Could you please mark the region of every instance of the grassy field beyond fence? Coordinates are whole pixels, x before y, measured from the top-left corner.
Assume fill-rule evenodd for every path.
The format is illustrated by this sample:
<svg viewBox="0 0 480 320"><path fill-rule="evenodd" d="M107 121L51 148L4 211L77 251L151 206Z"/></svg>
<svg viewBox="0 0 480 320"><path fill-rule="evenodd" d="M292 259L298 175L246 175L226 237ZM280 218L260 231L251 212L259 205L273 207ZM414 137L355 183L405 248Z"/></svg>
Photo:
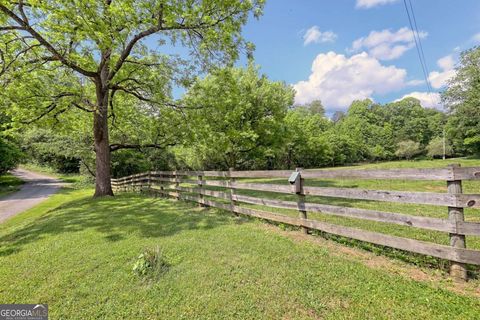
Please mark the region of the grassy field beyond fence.
<svg viewBox="0 0 480 320"><path fill-rule="evenodd" d="M345 193L341 190L359 190L362 197L370 190L400 191L401 197L427 197L423 192L429 192L428 198L446 194L448 177L451 171L432 172L427 170L422 173L439 180L434 181L409 179L389 178L390 170L385 175L375 179L369 178L338 178L333 179L323 178L305 178L305 187L324 187L331 188L334 197L306 195L303 201L310 203L370 211L366 213L353 210L350 217L334 215L326 209L318 212L308 210L308 218L312 221L326 222L346 227L354 227L346 232L354 232L363 237L362 231L354 231L358 229L376 233L380 236L370 235L379 239L377 244L383 244L387 241L401 241L391 238L383 241L379 238L382 234L421 241L436 244L420 251L415 251L420 244L406 243L397 248L415 252L421 252L427 256L409 255L402 251L385 250L386 254L397 256L422 265L431 265L442 268L450 265L444 261L430 258L428 252L436 257L436 250L444 250L434 245L442 245L449 249L451 229L443 229L442 225L449 222L447 204L429 200L431 204L409 203L392 196L392 202L385 201L353 199L349 197L336 197L336 192ZM239 211L246 211L240 208L248 208L275 213L294 218L299 215L296 203L298 199L297 195L292 194L287 182L288 172L275 172L237 171L235 180L239 186L234 188L238 198L235 203ZM356 166L352 169L361 169L424 168L446 168L448 164L459 163L466 167L479 167L480 161L468 159L451 159L446 161L404 161ZM160 191L160 187L173 190L177 188L187 198L199 200L195 196L199 189L193 189L198 185L187 182L197 179L196 173L182 173L176 178L168 178L169 171L166 178L161 177L162 172L153 173L152 180L154 190ZM207 193L202 197L213 204L216 203L230 204L228 183L229 179L217 177L226 174L221 172L207 172L205 177L199 179L206 179L205 190L215 191L215 195ZM480 181L476 180L463 180L463 194L480 194ZM465 208L465 224L480 223L480 210L476 208ZM479 232L477 228L467 238L467 249L480 249ZM146 185L150 176L133 177L133 185ZM364 214L377 214L380 220L385 222L358 219ZM392 224L390 213L405 215L401 223ZM470 271L472 277L476 277L479 270L478 266L471 265L467 267ZM427 228L419 227L410 221L410 217L427 218L417 221ZM252 178L263 175L285 176L285 178ZM292 209L283 208L288 203L280 201L286 201L294 205ZM478 257L470 262L478 265ZM389 194L381 192L378 199ZM448 260L446 254L437 256ZM279 218L270 215L275 222ZM322 193L326 189L315 189ZM174 185L176 181L180 181L179 186ZM419 195L408 192L420 192ZM256 216L263 216L260 211ZM123 183L122 179L115 183ZM226 188L220 186L226 183ZM339 170L347 168L334 168ZM237 178L246 176L250 178ZM377 248L371 248L378 252Z"/></svg>
<svg viewBox="0 0 480 320"><path fill-rule="evenodd" d="M0 226L0 298L3 303L48 303L52 319L288 319L476 319L480 310L478 284L474 281L460 287L453 287L451 282L435 274L429 275L383 259L327 242L318 243L297 238L297 232L285 234L258 221L235 216L222 210L202 208L186 202L127 194L105 199L91 199L93 190L64 190L39 206L9 220ZM144 248L158 248L169 267L156 279L146 280L134 274L131 269Z"/></svg>

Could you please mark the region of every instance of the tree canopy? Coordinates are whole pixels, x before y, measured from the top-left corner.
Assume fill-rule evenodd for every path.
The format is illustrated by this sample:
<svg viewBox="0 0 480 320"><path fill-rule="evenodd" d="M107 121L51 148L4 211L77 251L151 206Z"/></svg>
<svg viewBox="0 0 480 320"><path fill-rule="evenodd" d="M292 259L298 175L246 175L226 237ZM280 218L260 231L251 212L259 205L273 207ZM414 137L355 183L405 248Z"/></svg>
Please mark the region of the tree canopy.
<svg viewBox="0 0 480 320"><path fill-rule="evenodd" d="M216 71L195 83L188 92L184 100L184 105L190 109L188 113L190 126L194 128L195 138L193 142L197 155L203 157L203 167L220 168L246 168L265 165L273 155L274 150L280 147L284 139L284 120L288 107L293 104L294 93L292 88L283 83L270 81L264 76L259 76L257 68L250 64L246 69L228 68Z"/></svg>
<svg viewBox="0 0 480 320"><path fill-rule="evenodd" d="M95 153L96 179L96 196L111 195L110 174L111 157L110 152L124 148L163 147L170 142L161 125L148 133L146 141L130 136L131 132L121 127L120 115L149 115L156 122L169 122L167 108L182 113L184 108L173 101L170 91L172 84L187 85L192 73L201 70L208 70L214 60L216 65L229 64L239 56L239 52L252 48L241 36L241 29L251 13L256 16L261 14L264 0L243 1L239 0L180 1L128 0L123 1L107 0L52 0L40 1L36 0L12 1L0 1L0 81L2 102L17 123L26 124L41 120L68 131L87 126L93 122L92 140ZM161 48L169 48L177 46L189 49L188 57L162 53ZM112 134L109 128L117 126L119 134ZM111 143L110 139L118 136L123 138ZM157 44L148 46L147 39Z"/></svg>
<svg viewBox="0 0 480 320"><path fill-rule="evenodd" d="M455 150L460 152L464 152L480 154L480 111L479 107L480 97L480 47L475 47L462 53L460 57L460 61L456 69L456 75L450 82L448 87L442 95L443 100L448 109L450 114L447 125L448 135L452 138Z"/></svg>

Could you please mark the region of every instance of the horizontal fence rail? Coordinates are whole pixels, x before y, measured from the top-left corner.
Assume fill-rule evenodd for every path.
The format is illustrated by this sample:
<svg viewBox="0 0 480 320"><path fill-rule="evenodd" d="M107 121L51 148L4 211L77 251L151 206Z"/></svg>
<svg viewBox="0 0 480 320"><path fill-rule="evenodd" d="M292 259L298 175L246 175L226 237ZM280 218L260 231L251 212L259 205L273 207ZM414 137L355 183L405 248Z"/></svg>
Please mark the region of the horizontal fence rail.
<svg viewBox="0 0 480 320"><path fill-rule="evenodd" d="M249 216L300 227L306 232L310 230L317 230L339 236L435 257L451 261L451 275L456 278L466 279L466 264L480 265L480 251L465 248L465 236L480 236L480 223L464 221L463 208L480 208L480 194L462 194L461 180L480 180L480 167L463 167L453 165L446 168L425 169L333 170L298 170L293 172L288 170L252 171L152 171L111 180L113 187L118 191L146 190L179 199L196 202L203 206L210 206ZM307 212L379 222L448 233L450 237L450 246L401 237L308 219ZM346 179L397 180L444 180L448 189L447 193L396 191L338 187L314 187L305 185L305 179ZM312 196L340 199L350 199L408 204L418 204L448 207L445 219L437 218L310 202L305 201ZM248 190L295 195L295 201L280 200L239 194L240 190ZM241 203L298 211L299 217L292 217L285 214L248 208ZM250 181L259 178L263 180L267 179L269 183ZM205 196L214 198L224 202L206 199Z"/></svg>

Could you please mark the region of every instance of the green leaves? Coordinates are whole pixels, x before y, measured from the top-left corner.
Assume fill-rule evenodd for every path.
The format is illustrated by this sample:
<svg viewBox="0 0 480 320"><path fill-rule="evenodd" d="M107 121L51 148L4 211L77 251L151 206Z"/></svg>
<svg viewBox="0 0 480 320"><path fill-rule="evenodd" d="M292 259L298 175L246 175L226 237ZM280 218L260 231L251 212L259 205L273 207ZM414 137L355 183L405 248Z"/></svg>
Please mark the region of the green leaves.
<svg viewBox="0 0 480 320"><path fill-rule="evenodd" d="M456 75L450 82L448 89L442 94L442 98L451 113L447 124L447 132L449 137L452 141L456 152L464 152L480 154L480 114L479 110L480 92L480 47L475 47L462 53L460 58L460 62L456 70Z"/></svg>
<svg viewBox="0 0 480 320"><path fill-rule="evenodd" d="M0 137L0 175L5 174L9 170L15 168L22 158L22 154L19 148L12 143Z"/></svg>
<svg viewBox="0 0 480 320"><path fill-rule="evenodd" d="M225 168L234 167L239 168L252 166L256 162L266 161L266 157L270 149L278 148L282 144L284 128L283 123L287 109L293 102L293 89L283 83L270 81L266 77L258 75L258 69L251 64L247 69L226 68L217 70L202 80L198 80L189 91L185 98L185 105L189 108L193 108L188 113L196 138L195 142L208 148L198 148L206 166L219 166Z"/></svg>
<svg viewBox="0 0 480 320"><path fill-rule="evenodd" d="M421 145L417 142L416 142L409 140L405 140L407 141L402 141L398 143L398 147L395 153L399 158L404 158L408 160L412 158L414 156L422 152Z"/></svg>
<svg viewBox="0 0 480 320"><path fill-rule="evenodd" d="M173 101L171 92L173 85L190 85L196 72L232 64L247 44L241 35L241 30L252 12L257 17L262 14L264 0L165 0L124 0L120 1L88 0L26 0L16 2L0 2L0 23L8 27L0 29L0 100L15 123L15 128L20 129L26 124L55 128L55 136L75 132L90 142L92 122L93 114L107 118L112 129L108 135L95 135L98 140L112 138L111 145L128 145L133 151L147 145L157 148L164 148L182 141L189 133L186 128L184 107ZM254 132L230 135L237 140L256 141L260 138ZM174 54L166 54L173 51L189 52L181 58ZM107 154L108 140L97 153ZM148 39L153 37L159 45L155 46ZM103 132L108 128L102 127L94 132Z"/></svg>

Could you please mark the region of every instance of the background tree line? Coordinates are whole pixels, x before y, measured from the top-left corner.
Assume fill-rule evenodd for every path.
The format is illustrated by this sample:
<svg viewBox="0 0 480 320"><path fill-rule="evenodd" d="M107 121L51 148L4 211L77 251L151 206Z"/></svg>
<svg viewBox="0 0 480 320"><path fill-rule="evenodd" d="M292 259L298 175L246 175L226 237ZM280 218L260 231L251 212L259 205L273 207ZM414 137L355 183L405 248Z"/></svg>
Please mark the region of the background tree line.
<svg viewBox="0 0 480 320"><path fill-rule="evenodd" d="M124 148L112 153L112 172L114 177L150 170L189 169L289 169L297 167L311 168L343 165L366 161L376 161L422 157L442 157L444 149L443 139L445 135L447 157L480 154L480 113L477 105L480 90L479 47L463 52L456 76L442 95L448 113L422 107L417 99L409 98L385 104L376 103L368 99L353 102L345 112L336 112L328 118L320 100L304 105L293 105L295 93L291 86L270 80L259 72L252 62L245 68L228 67L215 69L205 77L196 79L180 102L184 107L181 113L172 110L164 114L170 120L161 122L146 109L141 113L127 100L123 102L122 113L112 131L112 141L122 142L124 138L135 142L131 148ZM62 172L83 172L94 176L95 157L92 148L93 138L89 129L90 124L79 114L68 121L48 127L35 123L21 133L11 129L11 118L2 115L4 133L0 145L2 157L2 168L9 168L22 159L53 167ZM160 136L165 144L160 148L143 148L139 146ZM76 127L76 131L55 129L65 126Z"/></svg>

